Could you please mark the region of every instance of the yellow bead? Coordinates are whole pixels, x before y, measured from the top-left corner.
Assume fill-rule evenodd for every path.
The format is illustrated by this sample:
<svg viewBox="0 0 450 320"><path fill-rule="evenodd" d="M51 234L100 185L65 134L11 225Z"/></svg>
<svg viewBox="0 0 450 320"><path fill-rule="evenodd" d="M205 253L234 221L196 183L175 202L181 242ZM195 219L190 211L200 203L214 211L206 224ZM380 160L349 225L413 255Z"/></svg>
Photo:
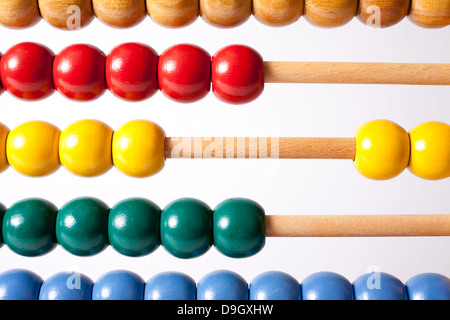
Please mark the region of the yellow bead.
<svg viewBox="0 0 450 320"><path fill-rule="evenodd" d="M136 120L127 123L114 132L112 145L113 163L118 169L129 176L138 177L146 177L157 173L163 168L165 159L164 151L165 135L163 129L156 124L145 120Z"/></svg>
<svg viewBox="0 0 450 320"><path fill-rule="evenodd" d="M59 129L53 125L42 121L32 121L23 124L11 131L8 136L6 149L7 159L10 165L23 174L36 177L48 175L58 169L60 164L59 160L58 149L60 133Z"/></svg>
<svg viewBox="0 0 450 320"><path fill-rule="evenodd" d="M441 122L427 122L413 128L409 133L411 142L411 156L409 166L409 170L414 174L422 178L432 180L444 179L450 177L450 126Z"/></svg>
<svg viewBox="0 0 450 320"><path fill-rule="evenodd" d="M61 132L59 147L59 155L61 163L65 168L77 175L89 177L100 175L108 171L112 166L112 149L111 151L113 131L110 127L100 121L92 120L83 120L72 124Z"/></svg>
<svg viewBox="0 0 450 320"><path fill-rule="evenodd" d="M6 154L6 142L9 131L9 129L4 125L0 123L0 172L3 172L8 166L8 164Z"/></svg>
<svg viewBox="0 0 450 320"><path fill-rule="evenodd" d="M355 135L356 139L356 154L354 164L357 170L366 177L377 180L383 180L392 178L404 171L408 165L410 152L410 145L408 133L401 127L393 122L386 120L376 120L367 123L359 127Z"/></svg>

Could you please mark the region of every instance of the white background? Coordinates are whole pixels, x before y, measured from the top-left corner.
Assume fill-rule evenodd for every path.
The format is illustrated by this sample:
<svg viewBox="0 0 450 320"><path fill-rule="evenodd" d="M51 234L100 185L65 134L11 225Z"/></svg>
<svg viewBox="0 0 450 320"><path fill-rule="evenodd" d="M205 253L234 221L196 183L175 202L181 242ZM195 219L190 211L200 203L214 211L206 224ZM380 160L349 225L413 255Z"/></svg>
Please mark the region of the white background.
<svg viewBox="0 0 450 320"><path fill-rule="evenodd" d="M41 197L49 200L59 207L78 196L96 196L111 206L127 197L145 197L152 200L162 208L173 200L182 197L193 197L203 200L212 207L228 197L247 197L260 203L268 214L428 214L449 213L450 180L427 181L414 176L407 170L397 177L387 181L373 181L362 177L348 160L185 160L169 159L163 171L150 178L136 179L125 176L114 168L102 176L95 178L79 178L62 168L55 174L42 178L30 178L21 175L11 168L0 175L0 202L9 207L16 201L29 197ZM382 118L394 121L408 130L424 121L435 120L450 123L450 87L436 87L372 85L336 85L268 84L259 99L247 105L235 106L219 102L212 93L199 102L186 105L171 101L160 92L144 102L132 103L120 100L108 92L96 101L85 103L69 101L56 92L49 98L34 103L21 101L6 92L0 98L0 121L11 129L24 122L32 120L44 120L63 128L75 121L88 118L98 119L115 128L129 120L142 118L154 121L163 127L168 136L247 136L352 137L357 127L367 121ZM57 53L66 46L77 43L91 43L107 53L118 44L131 41L147 43L160 53L171 45L182 43L194 43L213 53L226 45L238 43L249 45L259 51L265 60L376 62L450 62L450 28L428 30L414 25L407 19L389 29L371 29L355 19L343 27L332 29L322 29L311 25L303 18L290 26L279 28L265 26L252 17L244 25L231 29L220 29L210 26L200 18L190 26L179 29L168 29L158 25L148 17L136 27L126 30L109 28L96 19L84 29L71 32L57 30L43 21L32 28L18 31L0 27L0 51L4 52L13 45L23 41L41 42ZM239 273L249 282L260 273L271 270L285 271L300 282L311 273L327 270L340 273L351 281L374 266L405 281L421 272L435 272L450 276L450 237L426 238L268 238L264 249L258 255L244 259L229 259L213 248L199 258L184 260L173 257L162 247L148 256L136 258L123 257L111 247L93 257L75 257L59 247L45 256L30 258L19 256L4 246L0 250L0 271L16 268L29 268L45 278L59 271L72 270L84 273L94 280L107 271L120 268L135 271L146 280L157 273L169 270L185 272L196 280L215 269L228 269Z"/></svg>

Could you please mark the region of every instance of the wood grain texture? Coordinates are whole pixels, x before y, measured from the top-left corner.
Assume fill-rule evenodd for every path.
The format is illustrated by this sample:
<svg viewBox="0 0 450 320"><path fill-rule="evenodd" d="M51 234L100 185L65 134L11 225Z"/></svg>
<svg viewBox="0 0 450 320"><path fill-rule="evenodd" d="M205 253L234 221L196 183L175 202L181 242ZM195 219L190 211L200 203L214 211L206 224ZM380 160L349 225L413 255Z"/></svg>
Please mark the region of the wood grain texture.
<svg viewBox="0 0 450 320"><path fill-rule="evenodd" d="M358 0L305 0L305 5L304 14L306 19L312 24L319 27L329 28L343 26L355 17L357 10Z"/></svg>
<svg viewBox="0 0 450 320"><path fill-rule="evenodd" d="M21 28L30 27L37 23L40 19L38 4L36 0L0 0L0 24L7 27L12 28Z"/></svg>
<svg viewBox="0 0 450 320"><path fill-rule="evenodd" d="M357 18L363 23L369 26L378 27L384 28L392 26L398 23L402 20L408 15L410 7L411 0L359 0L359 4L357 14ZM373 6L377 6L379 8L379 12L374 10ZM375 17L379 13L379 17ZM380 21L374 20L376 19Z"/></svg>
<svg viewBox="0 0 450 320"><path fill-rule="evenodd" d="M410 20L414 23L422 27L431 28L441 28L450 25L450 0L412 0L411 5L409 16Z"/></svg>
<svg viewBox="0 0 450 320"><path fill-rule="evenodd" d="M295 22L303 15L304 7L304 0L253 0L253 14L257 20L267 25L272 26L283 26L291 24Z"/></svg>
<svg viewBox="0 0 450 320"><path fill-rule="evenodd" d="M200 14L205 21L217 27L235 27L243 23L248 20L252 13L252 0L200 0Z"/></svg>
<svg viewBox="0 0 450 320"><path fill-rule="evenodd" d="M63 1L57 0L39 0L39 8L41 15L46 21L46 22L55 27L63 30L72 29L73 27L74 20L70 19L74 14L75 12L69 9L70 6L77 6L80 11L79 28L82 28L86 26L92 21L94 17L92 8L92 4L91 0L67 0ZM74 28L77 29L78 27Z"/></svg>
<svg viewBox="0 0 450 320"><path fill-rule="evenodd" d="M199 14L199 0L147 0L147 12L150 17L156 22L161 25L168 27L174 27L174 28L186 26L192 23L198 18Z"/></svg>
<svg viewBox="0 0 450 320"><path fill-rule="evenodd" d="M142 21L146 16L146 11L145 0L92 0L92 3L95 16L101 20L104 23L110 26L120 28L128 28L136 25Z"/></svg>

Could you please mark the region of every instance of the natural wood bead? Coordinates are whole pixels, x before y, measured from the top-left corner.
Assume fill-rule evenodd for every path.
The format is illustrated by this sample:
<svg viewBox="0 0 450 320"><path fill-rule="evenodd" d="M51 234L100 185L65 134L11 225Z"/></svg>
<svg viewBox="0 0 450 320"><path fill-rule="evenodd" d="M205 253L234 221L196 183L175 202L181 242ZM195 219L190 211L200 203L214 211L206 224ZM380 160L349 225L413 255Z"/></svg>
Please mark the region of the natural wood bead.
<svg viewBox="0 0 450 320"><path fill-rule="evenodd" d="M200 0L200 15L209 23L216 26L221 27L234 27L239 25L243 23L248 20L251 15L252 11L252 0Z"/></svg>
<svg viewBox="0 0 450 320"><path fill-rule="evenodd" d="M305 17L311 24L321 27L337 27L347 24L356 15L358 3L358 0L305 0L305 7L304 11Z"/></svg>
<svg viewBox="0 0 450 320"><path fill-rule="evenodd" d="M91 0L67 0L63 1L57 0L39 0L39 9L42 17L51 25L57 28L65 30L79 29L88 25L93 19L93 13ZM71 6L77 6L72 8Z"/></svg>
<svg viewBox="0 0 450 320"><path fill-rule="evenodd" d="M169 27L180 27L188 25L195 21L199 15L199 0L147 0L147 12L150 17L156 22L164 26Z"/></svg>
<svg viewBox="0 0 450 320"><path fill-rule="evenodd" d="M265 24L272 26L282 26L294 23L300 18L303 13L304 9L304 0L253 0L253 13L256 19Z"/></svg>
<svg viewBox="0 0 450 320"><path fill-rule="evenodd" d="M409 16L412 22L422 27L431 28L439 28L444 27L450 24L450 0L412 0L411 5Z"/></svg>
<svg viewBox="0 0 450 320"><path fill-rule="evenodd" d="M360 21L370 26L383 28L388 27L394 25L399 22L408 15L409 10L410 6L411 0L359 0L359 4L358 9L357 16ZM376 12L370 6L378 6L379 10L379 21L373 20L372 18Z"/></svg>
<svg viewBox="0 0 450 320"><path fill-rule="evenodd" d="M145 0L92 0L92 3L95 16L99 18L104 23L112 27L125 28L131 27L136 25L142 21L145 18L146 14Z"/></svg>
<svg viewBox="0 0 450 320"><path fill-rule="evenodd" d="M20 28L29 27L33 25L38 22L40 18L37 0L0 0L0 24L12 28Z"/></svg>

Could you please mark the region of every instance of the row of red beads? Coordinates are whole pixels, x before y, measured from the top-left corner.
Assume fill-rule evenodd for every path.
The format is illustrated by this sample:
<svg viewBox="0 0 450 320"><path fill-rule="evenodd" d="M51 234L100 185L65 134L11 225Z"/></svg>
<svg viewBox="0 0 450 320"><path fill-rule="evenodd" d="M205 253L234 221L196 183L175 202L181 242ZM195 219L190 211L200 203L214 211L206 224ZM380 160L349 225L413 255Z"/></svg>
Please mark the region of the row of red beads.
<svg viewBox="0 0 450 320"><path fill-rule="evenodd" d="M189 44L179 44L168 49L159 56L154 49L142 43L125 43L114 48L107 56L95 46L83 44L69 46L56 55L48 48L40 44L29 42L17 44L0 57L0 93L1 85L14 96L27 100L38 100L50 96L55 89L68 98L79 101L87 101L96 99L108 89L115 95L128 101L141 101L153 96L159 88L168 97L179 102L190 103L201 99L207 95L211 88L215 95L222 101L235 104L246 103L256 99L264 89L264 71L263 60L260 54L251 48L241 45L231 45L220 50L211 57L203 48Z"/></svg>

